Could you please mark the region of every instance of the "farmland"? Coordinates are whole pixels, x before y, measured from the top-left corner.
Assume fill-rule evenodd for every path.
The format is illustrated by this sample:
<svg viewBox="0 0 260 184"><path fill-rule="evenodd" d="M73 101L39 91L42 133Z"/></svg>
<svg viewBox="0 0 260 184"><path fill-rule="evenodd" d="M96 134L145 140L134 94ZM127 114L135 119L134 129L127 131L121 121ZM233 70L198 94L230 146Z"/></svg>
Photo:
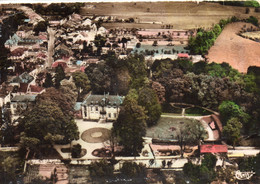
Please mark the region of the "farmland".
<svg viewBox="0 0 260 184"><path fill-rule="evenodd" d="M220 63L225 62L229 63L232 67L240 71L241 72L247 72L247 68L250 66L260 66L260 43L242 37L237 34L242 29L245 24L247 28L252 26L254 25L246 23L240 22L237 23L234 23L227 25L223 31L217 39L214 45L209 51L208 57L209 61L209 62L213 62Z"/></svg>
<svg viewBox="0 0 260 184"><path fill-rule="evenodd" d="M161 26L169 24L173 25L173 29L190 29L202 27L210 27L221 19L224 19L232 16L236 16L240 18L247 18L249 14L245 14L245 7L240 7L224 6L218 3L207 3L203 2L198 4L194 2L152 2L148 3L144 2L127 2L123 3L90 3L83 7L81 13L83 15L91 15L95 14L97 16L101 15L106 16L113 16L119 19L126 19L131 17L135 19L135 23L108 23L102 24L107 28L123 27L128 28L161 28ZM250 15L259 16L252 11Z"/></svg>

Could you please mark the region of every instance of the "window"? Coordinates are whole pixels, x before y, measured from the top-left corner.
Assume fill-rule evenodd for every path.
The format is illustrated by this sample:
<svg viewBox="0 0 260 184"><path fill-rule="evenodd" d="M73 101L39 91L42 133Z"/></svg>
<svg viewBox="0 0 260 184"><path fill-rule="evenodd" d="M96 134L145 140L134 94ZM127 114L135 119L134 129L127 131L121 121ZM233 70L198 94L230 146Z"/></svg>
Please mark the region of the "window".
<svg viewBox="0 0 260 184"><path fill-rule="evenodd" d="M111 113L108 114L109 118L111 118Z"/></svg>
<svg viewBox="0 0 260 184"><path fill-rule="evenodd" d="M116 112L115 114L114 112L114 118L118 117L117 116Z"/></svg>
<svg viewBox="0 0 260 184"><path fill-rule="evenodd" d="M98 107L96 107L96 111L98 111Z"/></svg>

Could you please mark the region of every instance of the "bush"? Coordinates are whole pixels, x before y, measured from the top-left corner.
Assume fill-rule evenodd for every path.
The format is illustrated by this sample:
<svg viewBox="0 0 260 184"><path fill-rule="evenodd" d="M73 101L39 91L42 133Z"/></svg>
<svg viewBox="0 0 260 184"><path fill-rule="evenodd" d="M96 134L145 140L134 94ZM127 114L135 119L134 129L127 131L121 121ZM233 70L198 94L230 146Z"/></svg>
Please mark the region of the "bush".
<svg viewBox="0 0 260 184"><path fill-rule="evenodd" d="M138 166L138 164L134 162L124 162L122 167L120 171L121 171L122 174L129 177L133 177L144 176L146 175L146 169L145 167L141 162Z"/></svg>
<svg viewBox="0 0 260 184"><path fill-rule="evenodd" d="M259 24L258 23L258 19L256 17L252 16L250 16L246 21L253 24L253 25L258 26Z"/></svg>
<svg viewBox="0 0 260 184"><path fill-rule="evenodd" d="M141 43L137 43L136 46L136 48L140 48L141 47Z"/></svg>
<svg viewBox="0 0 260 184"><path fill-rule="evenodd" d="M72 147L71 153L72 157L73 158L79 158L81 153L81 145L79 144L75 145Z"/></svg>

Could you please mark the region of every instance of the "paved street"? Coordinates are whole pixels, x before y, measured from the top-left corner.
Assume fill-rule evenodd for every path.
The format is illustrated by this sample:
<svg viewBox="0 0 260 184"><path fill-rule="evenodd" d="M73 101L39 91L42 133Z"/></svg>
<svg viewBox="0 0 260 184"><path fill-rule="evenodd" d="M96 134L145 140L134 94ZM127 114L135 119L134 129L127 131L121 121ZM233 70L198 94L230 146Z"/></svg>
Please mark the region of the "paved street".
<svg viewBox="0 0 260 184"><path fill-rule="evenodd" d="M51 67L51 66L53 62L53 57L52 57L54 53L54 49L55 37L56 31L53 29L49 27L48 27L47 31L49 36L48 45L48 62L46 63L46 67Z"/></svg>

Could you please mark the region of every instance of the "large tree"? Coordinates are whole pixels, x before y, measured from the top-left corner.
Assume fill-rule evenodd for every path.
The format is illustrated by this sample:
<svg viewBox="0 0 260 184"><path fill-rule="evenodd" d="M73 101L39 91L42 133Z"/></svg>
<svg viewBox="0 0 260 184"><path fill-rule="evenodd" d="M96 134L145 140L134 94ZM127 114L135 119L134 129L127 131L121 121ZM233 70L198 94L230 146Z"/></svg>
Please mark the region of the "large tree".
<svg viewBox="0 0 260 184"><path fill-rule="evenodd" d="M90 175L93 180L97 180L101 182L106 178L113 176L113 172L114 170L113 165L109 163L105 160L101 160L99 161L93 162L89 165L89 169Z"/></svg>
<svg viewBox="0 0 260 184"><path fill-rule="evenodd" d="M53 143L57 143L68 144L73 140L77 140L79 137L78 127L77 126L73 119L68 118L62 111L56 103L46 100L36 105L34 109L27 113L21 121L20 126L24 133L24 137L30 138L34 138L33 141L38 143L37 140L39 140L39 144L43 145Z"/></svg>
<svg viewBox="0 0 260 184"><path fill-rule="evenodd" d="M76 102L75 97L76 97L75 93L73 93L66 88L65 90L65 87L60 87L63 89L58 90L52 87L51 88L47 88L45 92L41 94L36 97L36 103L39 104L43 103L45 101L51 101L59 106L61 110L66 114L64 115L71 115L70 113L73 109L75 101ZM72 94L68 93L71 92ZM73 95L75 96L72 96Z"/></svg>
<svg viewBox="0 0 260 184"><path fill-rule="evenodd" d="M104 94L104 92L110 92L111 90L111 76L113 73L113 71L111 67L107 65L106 64L105 62L101 62L97 64L90 64L89 67L86 68L85 71L90 81L92 91L97 94Z"/></svg>
<svg viewBox="0 0 260 184"><path fill-rule="evenodd" d="M79 95L85 94L90 90L91 86L90 87L90 82L86 73L80 72L76 72L71 76L73 76L73 80L78 90L78 96L81 96Z"/></svg>
<svg viewBox="0 0 260 184"><path fill-rule="evenodd" d="M54 86L53 82L53 78L51 74L50 73L46 73L45 81L43 85L45 88L53 87Z"/></svg>
<svg viewBox="0 0 260 184"><path fill-rule="evenodd" d="M9 49L7 49L4 47L0 45L0 84L6 80L7 78L7 72L8 74L7 68L11 66L12 66L12 61L10 60L8 60L8 54L10 53Z"/></svg>
<svg viewBox="0 0 260 184"><path fill-rule="evenodd" d="M244 124L248 123L250 116L246 113L244 112L240 106L235 103L231 101L223 101L219 107L220 117L224 124L227 123L228 120L233 117L238 118L242 121L240 122Z"/></svg>
<svg viewBox="0 0 260 184"><path fill-rule="evenodd" d="M66 77L63 67L60 65L59 64L55 71L55 77L54 75L55 81L55 87L58 88L59 88L60 84L61 81Z"/></svg>
<svg viewBox="0 0 260 184"><path fill-rule="evenodd" d="M120 144L124 147L124 151L126 155L134 155L134 156L138 155L141 151L143 147L143 141L144 143L143 137L146 133L146 121L145 123L146 118L145 111L143 107L139 106L137 100L138 96L136 91L131 89L129 93L126 97L121 108L117 121L113 124L114 130L118 136L120 140Z"/></svg>
<svg viewBox="0 0 260 184"><path fill-rule="evenodd" d="M144 107L146 112L146 114L148 117L146 121L147 122L147 126L152 126L156 124L160 117L162 112L160 103L159 102L158 98L154 90L151 88L147 86L148 87L144 87L139 90L138 104Z"/></svg>
<svg viewBox="0 0 260 184"><path fill-rule="evenodd" d="M238 118L232 118L228 120L226 125L223 128L223 136L225 136L226 137L228 142L232 144L234 146L236 146L238 142L240 137L240 133L242 126L242 124Z"/></svg>

